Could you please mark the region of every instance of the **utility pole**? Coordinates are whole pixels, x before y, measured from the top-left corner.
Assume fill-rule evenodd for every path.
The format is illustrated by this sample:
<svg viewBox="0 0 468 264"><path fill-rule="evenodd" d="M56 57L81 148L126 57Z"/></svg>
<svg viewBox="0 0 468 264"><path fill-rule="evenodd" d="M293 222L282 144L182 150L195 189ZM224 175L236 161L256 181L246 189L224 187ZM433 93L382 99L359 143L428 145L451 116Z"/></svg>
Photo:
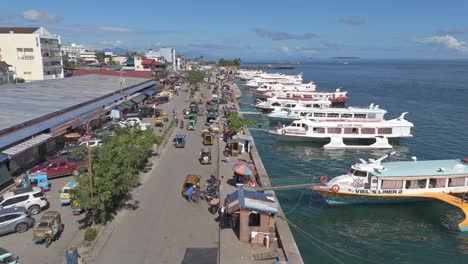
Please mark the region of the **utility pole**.
<svg viewBox="0 0 468 264"><path fill-rule="evenodd" d="M88 171L90 183L90 198L92 218L92 226L96 225L95 224L95 216L94 203L93 184L93 176L92 167L91 152L90 139L91 135L90 130L90 122L86 120L86 126L87 142L88 162Z"/></svg>
<svg viewBox="0 0 468 264"><path fill-rule="evenodd" d="M91 154L91 149L90 142L91 134L90 121L87 121L80 117L76 116L69 116L75 119L80 120L85 123L86 127L87 150L88 168L88 172L90 184L90 202L91 206L92 222L93 227L95 224L95 217L94 202L93 181L92 163Z"/></svg>

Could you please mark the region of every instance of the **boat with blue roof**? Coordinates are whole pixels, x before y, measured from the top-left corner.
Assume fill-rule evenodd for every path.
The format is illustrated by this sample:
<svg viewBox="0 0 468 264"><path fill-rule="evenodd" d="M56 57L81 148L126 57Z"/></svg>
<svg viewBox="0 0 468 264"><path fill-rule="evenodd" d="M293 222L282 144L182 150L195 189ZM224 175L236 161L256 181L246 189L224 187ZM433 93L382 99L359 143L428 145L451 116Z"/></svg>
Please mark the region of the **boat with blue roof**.
<svg viewBox="0 0 468 264"><path fill-rule="evenodd" d="M468 158L440 160L419 161L415 156L409 161L381 162L396 152L391 152L378 159L363 160L351 166L351 170L345 174L334 178L329 181L326 176L321 176L321 184L316 184L312 188L324 198L327 203L332 205L341 204L376 203L399 202L417 201L431 199L436 199L450 204L459 208L468 216L468 201L464 199L468 191ZM468 218L458 225L462 231L468 231Z"/></svg>

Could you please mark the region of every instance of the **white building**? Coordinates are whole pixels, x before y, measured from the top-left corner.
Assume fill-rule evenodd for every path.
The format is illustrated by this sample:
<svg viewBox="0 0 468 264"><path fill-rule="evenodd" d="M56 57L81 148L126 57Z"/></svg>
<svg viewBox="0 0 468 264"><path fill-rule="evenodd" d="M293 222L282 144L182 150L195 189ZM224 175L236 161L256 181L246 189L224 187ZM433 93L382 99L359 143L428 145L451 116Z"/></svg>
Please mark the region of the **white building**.
<svg viewBox="0 0 468 264"><path fill-rule="evenodd" d="M63 45L60 47L62 54L63 55L67 55L70 61L72 61L77 62L80 57L80 52L85 51L86 51L86 48L82 45L78 45L74 43L73 43L69 45Z"/></svg>
<svg viewBox="0 0 468 264"><path fill-rule="evenodd" d="M147 52L145 53L145 57L149 59L154 59L158 61L162 62L161 58L163 58L169 67L173 70L177 70L179 68L177 67L176 54L175 49L171 48L163 47L157 51L153 49L151 49Z"/></svg>
<svg viewBox="0 0 468 264"><path fill-rule="evenodd" d="M0 59L8 62L13 68L15 72L15 77L22 78L28 81L64 78L62 59L60 49L60 37L52 34L42 27L0 27Z"/></svg>
<svg viewBox="0 0 468 264"><path fill-rule="evenodd" d="M80 51L79 56L80 61L87 64L97 63L98 62L95 51L89 51L85 50L87 51Z"/></svg>

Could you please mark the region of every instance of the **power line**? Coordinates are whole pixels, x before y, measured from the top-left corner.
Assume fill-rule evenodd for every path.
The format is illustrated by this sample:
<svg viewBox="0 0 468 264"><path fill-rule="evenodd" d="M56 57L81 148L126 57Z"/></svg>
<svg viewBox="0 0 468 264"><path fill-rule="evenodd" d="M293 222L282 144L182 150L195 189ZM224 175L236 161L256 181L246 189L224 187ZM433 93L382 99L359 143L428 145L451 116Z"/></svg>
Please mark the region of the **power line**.
<svg viewBox="0 0 468 264"><path fill-rule="evenodd" d="M349 256L353 257L372 263L380 264L382 262L379 262L359 256L331 246L317 238L302 229L293 223L284 216L279 216L286 220L291 226L301 233L302 233L304 237L309 238L309 241L313 242L313 244L323 251L328 255L335 260L340 263L344 263L342 261L338 259L330 253L317 245L316 243L311 240L312 239L336 251Z"/></svg>

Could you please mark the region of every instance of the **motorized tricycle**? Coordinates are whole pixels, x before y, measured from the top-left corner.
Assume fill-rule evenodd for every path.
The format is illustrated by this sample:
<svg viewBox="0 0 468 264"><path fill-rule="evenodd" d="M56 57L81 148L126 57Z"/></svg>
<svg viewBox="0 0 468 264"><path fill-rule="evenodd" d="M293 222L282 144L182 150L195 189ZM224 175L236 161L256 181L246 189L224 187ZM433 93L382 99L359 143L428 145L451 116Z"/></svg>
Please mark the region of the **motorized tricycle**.
<svg viewBox="0 0 468 264"><path fill-rule="evenodd" d="M63 230L63 225L61 221L61 217L59 212L55 211L46 211L40 219L37 224L33 229L33 241L37 243L40 242L45 242L45 247L49 247L52 241L57 240Z"/></svg>

